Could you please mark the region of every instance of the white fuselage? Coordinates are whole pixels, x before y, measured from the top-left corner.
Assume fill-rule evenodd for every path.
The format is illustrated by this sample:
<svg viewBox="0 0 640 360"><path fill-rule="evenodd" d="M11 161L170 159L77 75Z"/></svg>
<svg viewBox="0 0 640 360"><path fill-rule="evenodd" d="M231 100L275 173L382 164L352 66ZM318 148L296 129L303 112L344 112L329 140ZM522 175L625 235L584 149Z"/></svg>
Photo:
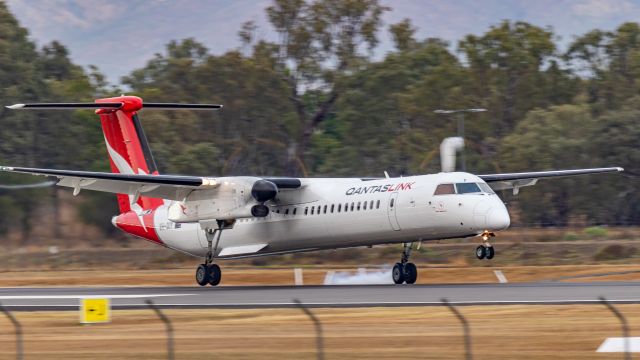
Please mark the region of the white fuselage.
<svg viewBox="0 0 640 360"><path fill-rule="evenodd" d="M302 187L298 189L280 190L275 201L267 203L271 210L268 216L261 218L238 218L233 227L224 230L215 256L223 258L232 258L304 251L443 239L478 235L486 230L494 231L506 229L510 223L509 215L501 199L490 190L463 194L455 193L436 195L435 190L439 184L473 183L486 185L479 177L468 173L442 173L438 174L371 180L335 178L302 178ZM160 240L168 247L197 256L205 256L207 249L207 239L200 223L176 223L168 220L168 208L172 204L168 203L154 211L154 226Z"/></svg>

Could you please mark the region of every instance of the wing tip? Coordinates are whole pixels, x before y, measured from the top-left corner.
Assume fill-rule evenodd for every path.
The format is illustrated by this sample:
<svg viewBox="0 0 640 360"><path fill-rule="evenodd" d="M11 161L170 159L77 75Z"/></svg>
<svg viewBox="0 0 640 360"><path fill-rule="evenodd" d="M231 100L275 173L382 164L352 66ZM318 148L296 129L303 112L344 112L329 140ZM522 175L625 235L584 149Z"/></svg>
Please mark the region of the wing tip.
<svg viewBox="0 0 640 360"><path fill-rule="evenodd" d="M21 109L25 107L25 104L17 103L19 104L15 104L6 106L5 107L12 110L18 109Z"/></svg>
<svg viewBox="0 0 640 360"><path fill-rule="evenodd" d="M12 167L0 166L0 171L12 171L15 169Z"/></svg>
<svg viewBox="0 0 640 360"><path fill-rule="evenodd" d="M625 171L623 167L616 167L615 169L619 172L623 172Z"/></svg>

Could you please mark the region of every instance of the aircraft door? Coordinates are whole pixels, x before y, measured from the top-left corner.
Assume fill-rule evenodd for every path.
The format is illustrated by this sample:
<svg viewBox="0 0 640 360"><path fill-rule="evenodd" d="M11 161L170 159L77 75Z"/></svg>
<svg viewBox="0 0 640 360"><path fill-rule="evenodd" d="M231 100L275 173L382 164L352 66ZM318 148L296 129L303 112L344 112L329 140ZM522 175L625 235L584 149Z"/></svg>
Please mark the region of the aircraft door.
<svg viewBox="0 0 640 360"><path fill-rule="evenodd" d="M393 192L390 196L388 202L388 216L391 226L395 232L400 230L400 226L397 219L398 196L398 192Z"/></svg>

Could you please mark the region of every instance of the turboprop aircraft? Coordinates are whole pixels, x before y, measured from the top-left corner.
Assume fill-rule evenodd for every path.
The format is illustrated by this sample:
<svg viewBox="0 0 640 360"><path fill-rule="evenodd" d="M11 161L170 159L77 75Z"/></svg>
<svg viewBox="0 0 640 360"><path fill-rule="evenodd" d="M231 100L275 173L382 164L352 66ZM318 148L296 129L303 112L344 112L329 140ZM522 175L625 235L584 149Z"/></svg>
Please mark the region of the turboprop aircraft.
<svg viewBox="0 0 640 360"><path fill-rule="evenodd" d="M450 238L478 237L481 243L476 249L477 259L492 259L496 253L489 240L499 231L510 227L510 216L504 204L493 190L512 189L516 194L521 187L534 185L538 179L624 171L619 167L479 175L462 172L455 172L403 177L359 178L302 178L250 176L212 177L160 175L137 114L142 108L207 110L220 109L222 105L144 103L141 98L132 95L97 100L93 103L48 103L11 105L8 109L94 109L100 118L112 173L16 167L0 167L3 171L55 177L59 186L72 188L74 196L84 189L116 193L121 214L112 218L113 225L128 233L166 247L205 259L196 269L196 280L199 285L218 285L221 280L221 270L213 259L229 259L299 252L394 243L404 243L401 260L393 267L392 276L395 284L416 283L417 268L409 259L413 243Z"/></svg>

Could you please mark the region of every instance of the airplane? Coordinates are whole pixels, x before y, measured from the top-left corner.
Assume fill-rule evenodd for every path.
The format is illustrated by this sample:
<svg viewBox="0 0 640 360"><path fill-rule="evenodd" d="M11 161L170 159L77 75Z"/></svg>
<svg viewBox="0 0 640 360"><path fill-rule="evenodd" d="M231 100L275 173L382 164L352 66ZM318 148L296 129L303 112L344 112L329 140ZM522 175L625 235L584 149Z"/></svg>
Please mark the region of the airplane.
<svg viewBox="0 0 640 360"><path fill-rule="evenodd" d="M213 260L243 258L301 252L396 243L404 243L400 261L393 266L392 277L394 284L414 284L417 279L417 266L409 261L413 244L431 240L477 237L480 242L475 251L477 259L492 259L496 253L489 240L499 231L510 227L510 217L506 207L495 191L511 189L516 195L522 187L534 185L541 179L589 174L614 173L624 171L619 167L479 175L463 172L446 172L434 174L400 177L363 178L304 178L251 176L207 177L160 174L138 116L140 109L191 110L221 110L222 105L208 104L147 103L135 96L121 96L98 99L93 103L39 103L10 105L8 109L94 109L100 119L112 173L2 166L1 171L56 177L58 186L72 188L75 196L85 189L117 194L120 213L112 218L113 225L122 231L162 246L204 259L196 269L195 280L200 286L220 284L222 270Z"/></svg>

